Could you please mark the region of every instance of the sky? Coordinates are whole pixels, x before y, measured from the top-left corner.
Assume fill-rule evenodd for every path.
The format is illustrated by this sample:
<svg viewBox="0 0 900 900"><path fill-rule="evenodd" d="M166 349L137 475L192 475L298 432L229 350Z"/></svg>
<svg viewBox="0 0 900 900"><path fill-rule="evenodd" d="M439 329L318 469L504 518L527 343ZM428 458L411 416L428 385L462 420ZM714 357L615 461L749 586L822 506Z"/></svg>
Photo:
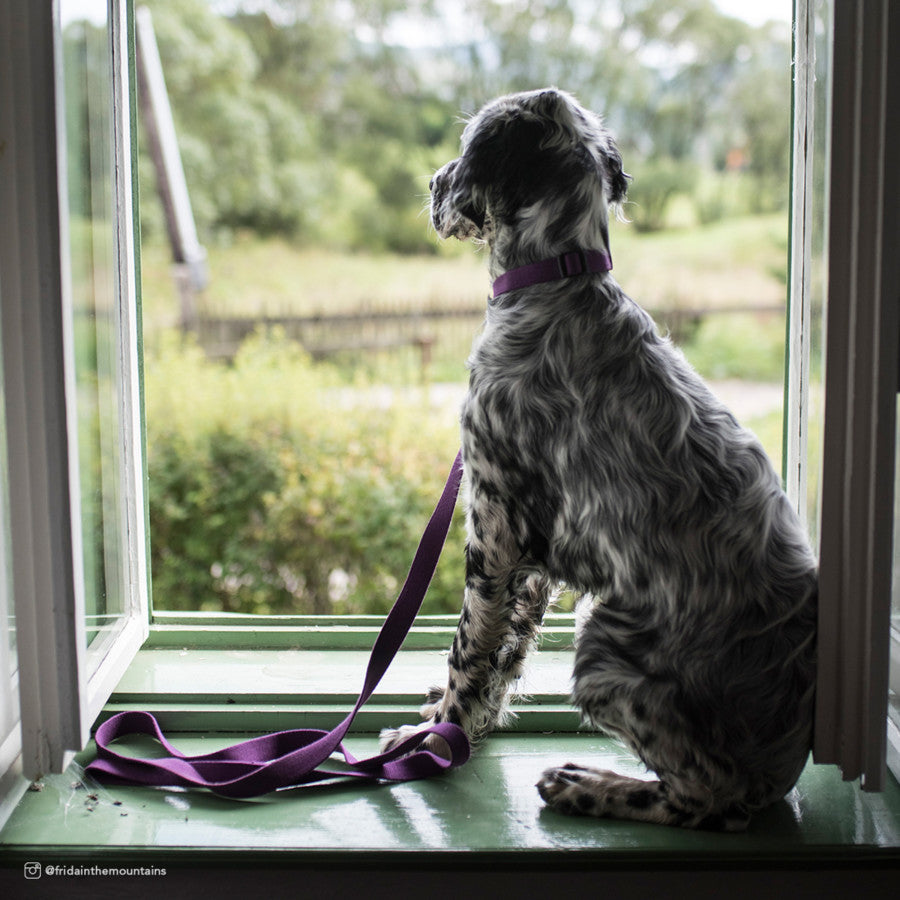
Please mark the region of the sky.
<svg viewBox="0 0 900 900"><path fill-rule="evenodd" d="M433 45L436 41L441 44L471 36L471 28L458 6L447 2L442 8L445 18L446 31L436 39L431 30L431 25L425 32L417 21L411 20L396 22L386 35L389 41L412 46ZM755 26L774 20L783 22L787 29L792 19L793 7L793 0L713 0L722 12L745 21ZM235 2L240 0L218 0L219 5Z"/></svg>
<svg viewBox="0 0 900 900"><path fill-rule="evenodd" d="M722 11L756 25L774 19L789 22L792 14L793 0L714 0ZM96 22L104 22L106 11L106 0L64 0L61 4L63 23L84 18ZM222 6L221 2L216 5Z"/></svg>
<svg viewBox="0 0 900 900"><path fill-rule="evenodd" d="M758 25L774 19L787 22L791 20L793 4L792 0L715 0L716 4L723 12L746 21L754 25Z"/></svg>

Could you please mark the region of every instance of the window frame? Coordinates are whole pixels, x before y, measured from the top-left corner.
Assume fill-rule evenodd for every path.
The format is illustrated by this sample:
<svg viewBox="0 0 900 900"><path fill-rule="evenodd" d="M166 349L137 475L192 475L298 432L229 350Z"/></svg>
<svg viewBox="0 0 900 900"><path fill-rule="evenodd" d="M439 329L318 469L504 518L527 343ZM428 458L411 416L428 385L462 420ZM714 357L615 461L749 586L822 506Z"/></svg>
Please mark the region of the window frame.
<svg viewBox="0 0 900 900"><path fill-rule="evenodd" d="M785 491L809 531L808 474L808 455L811 406L810 376L812 332L813 278L810 270L815 209L814 167L816 146L814 141L816 100L815 39L816 24L813 3L808 0L794 0L792 125L791 208L789 227L789 273L785 359L785 397L783 427L783 474Z"/></svg>
<svg viewBox="0 0 900 900"><path fill-rule="evenodd" d="M80 578L80 524L78 515L77 447L72 434L72 357L71 302L66 295L64 172L61 123L57 109L59 50L58 8L53 4L33 4L25 0L6 0L5 8L20 28L14 42L7 29L9 78L0 78L0 101L10 101L18 145L5 148L6 163L28 179L0 179L15 202L16 227L0 238L4 356L9 421L14 571L23 716L22 745L23 770L28 777L63 768L73 752L86 744L91 724L149 632L149 653L159 641L173 641L226 649L233 643L289 642L293 647L314 635L320 646L338 646L349 639L369 644L375 623L359 622L328 626L319 621L289 617L278 622L229 624L228 617L149 615L140 359L139 254L131 236L136 232L134 198L134 29L132 0L109 0L116 64L116 152L117 240L126 246L118 284L126 309L122 320L127 352L120 361L126 376L127 433L123 446L129 462L127 509L131 599L122 627L98 665L92 666L83 649L84 600ZM446 641L453 628L452 616L418 623L411 641ZM847 258L845 217L831 216L832 266ZM870 17L889 17L887 0L869 5L848 4L872 36ZM850 37L834 29L836 59L852 59L855 48ZM548 639L566 641L571 635L572 617L560 616ZM848 124L843 109L832 122L833 134ZM807 14L812 0L795 0L795 15ZM866 771L866 787L877 785L877 775ZM49 450L46 458L28 453L35 447ZM29 247L20 247L18 235L30 236ZM825 447L831 468L837 457ZM831 406L830 422L842 421ZM43 146L34 137L53 135ZM877 608L867 626L877 626ZM34 354L22 354L22 347L35 347ZM16 190L16 181L35 190ZM835 484L847 484L844 474Z"/></svg>
<svg viewBox="0 0 900 900"><path fill-rule="evenodd" d="M122 535L124 612L88 645L86 640L71 284L68 244L66 159L60 12L58 5L11 0L3 7L10 27L3 31L3 53L7 68L0 87L0 104L8 110L11 141L4 144L1 204L10 217L0 244L3 357L8 440L10 507L21 720L21 767L27 779L62 769L89 739L90 727L149 632L149 614L144 504L136 247L134 241L134 148L132 140L131 4L112 0L107 5L112 88L113 231L118 263L115 284L119 323L118 365L123 419L120 454L126 533Z"/></svg>
<svg viewBox="0 0 900 900"><path fill-rule="evenodd" d="M828 288L823 449L821 481L818 677L814 757L817 762L839 764L846 779L860 778L865 790L882 790L886 776L893 520L896 398L897 393L900 277L896 252L900 177L889 153L900 136L900 16L887 0L833 4L831 79L842 89L832 91L828 201Z"/></svg>

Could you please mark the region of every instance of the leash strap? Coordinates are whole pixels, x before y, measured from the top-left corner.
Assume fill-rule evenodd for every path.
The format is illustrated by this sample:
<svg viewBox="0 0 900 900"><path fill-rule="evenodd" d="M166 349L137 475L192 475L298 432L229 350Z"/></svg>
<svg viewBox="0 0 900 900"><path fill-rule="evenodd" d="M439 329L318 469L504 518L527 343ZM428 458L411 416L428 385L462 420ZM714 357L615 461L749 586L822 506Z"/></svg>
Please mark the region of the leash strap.
<svg viewBox="0 0 900 900"><path fill-rule="evenodd" d="M152 714L140 711L119 712L100 725L95 734L97 756L85 770L103 782L135 785L201 787L228 798L250 798L279 789L337 777L397 782L427 777L464 764L471 753L464 730L451 723L439 723L418 731L387 752L362 760L356 760L341 743L361 706L369 699L400 647L414 621L430 583L449 530L462 474L462 459L458 453L441 496L422 537L405 582L376 639L367 668L362 690L352 712L334 730L296 729L261 736L205 755L185 756L169 743ZM156 739L169 755L156 758L138 758L121 755L109 746L114 740L127 735L145 735ZM432 733L445 740L451 756L448 760L425 749L416 749ZM347 766L335 770L321 767L336 751L342 754Z"/></svg>

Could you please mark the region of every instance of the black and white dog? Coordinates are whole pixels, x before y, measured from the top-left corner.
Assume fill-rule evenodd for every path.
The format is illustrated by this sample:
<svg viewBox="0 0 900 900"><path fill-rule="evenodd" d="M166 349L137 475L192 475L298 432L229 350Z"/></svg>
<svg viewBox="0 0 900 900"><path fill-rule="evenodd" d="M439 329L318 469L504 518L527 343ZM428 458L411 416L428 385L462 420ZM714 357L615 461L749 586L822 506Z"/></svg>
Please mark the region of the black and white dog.
<svg viewBox="0 0 900 900"><path fill-rule="evenodd" d="M469 491L466 589L461 617L450 653L448 686L432 692L422 713L427 720L456 722L477 742L502 719L505 695L535 640L551 595L561 581L581 593L572 698L590 723L624 740L659 780L646 781L570 764L546 771L537 786L548 805L565 813L622 817L697 828L742 830L753 812L784 797L797 780L810 750L813 711L817 570L809 543L765 453L606 270L608 208L624 200L628 180L616 145L597 117L563 92L550 89L502 97L484 107L464 128L461 155L434 174L431 219L440 237L477 238L488 245L495 292L470 360L470 389L462 410L462 446ZM383 735L388 746L410 731L408 726Z"/></svg>

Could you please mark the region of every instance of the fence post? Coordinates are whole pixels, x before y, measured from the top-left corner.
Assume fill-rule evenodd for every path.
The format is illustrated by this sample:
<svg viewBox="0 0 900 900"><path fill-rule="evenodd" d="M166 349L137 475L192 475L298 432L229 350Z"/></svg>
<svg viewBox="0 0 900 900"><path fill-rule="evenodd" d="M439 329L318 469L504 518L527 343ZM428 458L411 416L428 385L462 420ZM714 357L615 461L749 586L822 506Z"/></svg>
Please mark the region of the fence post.
<svg viewBox="0 0 900 900"><path fill-rule="evenodd" d="M158 191L163 208L173 261L173 275L180 302L180 324L183 330L196 330L198 316L196 294L206 287L208 280L205 250L199 242L185 178L150 10L141 6L136 12L138 94L149 150L156 174Z"/></svg>

